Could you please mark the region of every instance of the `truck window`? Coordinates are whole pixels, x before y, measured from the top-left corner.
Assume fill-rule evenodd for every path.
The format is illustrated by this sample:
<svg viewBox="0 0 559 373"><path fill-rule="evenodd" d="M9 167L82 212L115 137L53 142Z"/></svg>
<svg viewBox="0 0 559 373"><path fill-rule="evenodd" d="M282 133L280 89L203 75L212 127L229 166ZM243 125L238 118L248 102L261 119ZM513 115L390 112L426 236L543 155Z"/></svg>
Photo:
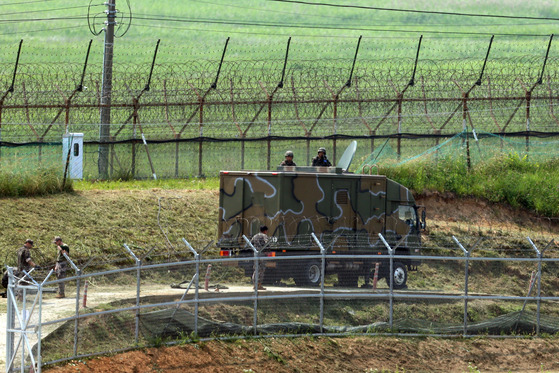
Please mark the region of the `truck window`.
<svg viewBox="0 0 559 373"><path fill-rule="evenodd" d="M415 211L413 207L411 206L404 205L400 205L399 210L399 219L404 221L410 226L414 226L416 222Z"/></svg>

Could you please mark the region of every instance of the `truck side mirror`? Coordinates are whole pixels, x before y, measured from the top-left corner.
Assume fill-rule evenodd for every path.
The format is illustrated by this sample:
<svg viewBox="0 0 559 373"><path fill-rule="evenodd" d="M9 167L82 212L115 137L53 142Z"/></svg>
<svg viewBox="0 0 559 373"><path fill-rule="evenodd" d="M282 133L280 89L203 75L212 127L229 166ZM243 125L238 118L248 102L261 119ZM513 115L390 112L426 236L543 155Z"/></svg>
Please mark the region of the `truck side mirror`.
<svg viewBox="0 0 559 373"><path fill-rule="evenodd" d="M423 209L421 215L421 229L425 229L426 227L426 213L425 209Z"/></svg>

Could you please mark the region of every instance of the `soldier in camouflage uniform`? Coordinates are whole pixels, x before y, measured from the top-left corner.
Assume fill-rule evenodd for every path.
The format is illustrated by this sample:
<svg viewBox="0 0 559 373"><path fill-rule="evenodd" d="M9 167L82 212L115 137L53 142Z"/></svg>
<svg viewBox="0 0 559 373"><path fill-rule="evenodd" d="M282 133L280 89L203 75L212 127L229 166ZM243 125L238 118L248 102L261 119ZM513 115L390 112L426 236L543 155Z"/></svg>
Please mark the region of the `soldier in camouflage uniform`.
<svg viewBox="0 0 559 373"><path fill-rule="evenodd" d="M21 273L24 269L27 273L32 269L30 268L38 267L31 258L31 251L30 251L33 247L33 242L31 239L27 239L22 247L18 250L17 254L18 262L18 273Z"/></svg>
<svg viewBox="0 0 559 373"><path fill-rule="evenodd" d="M285 160L280 163L280 166L296 166L296 164L297 163L293 162L294 153L290 150L287 150L285 154Z"/></svg>
<svg viewBox="0 0 559 373"><path fill-rule="evenodd" d="M328 167L332 166L331 162L327 159L326 154L326 150L323 146L318 149L318 153L317 156L312 159L312 166L327 167Z"/></svg>
<svg viewBox="0 0 559 373"><path fill-rule="evenodd" d="M53 241L57 248L57 255L55 268L55 272L58 279L62 279L66 278L67 264L66 259L63 254L69 255L69 246L63 242L61 237L56 236ZM60 282L58 285L59 289L56 298L65 298L65 282Z"/></svg>
<svg viewBox="0 0 559 373"><path fill-rule="evenodd" d="M260 232L252 237L251 243L259 253L258 255L262 257L263 252L266 248L269 240L268 234L268 227L264 225L260 227ZM256 261L254 267L254 272L252 278L253 283L255 287L259 290L266 290L262 285L264 277L265 271L265 263L261 260L259 260L258 265L258 283L256 286Z"/></svg>

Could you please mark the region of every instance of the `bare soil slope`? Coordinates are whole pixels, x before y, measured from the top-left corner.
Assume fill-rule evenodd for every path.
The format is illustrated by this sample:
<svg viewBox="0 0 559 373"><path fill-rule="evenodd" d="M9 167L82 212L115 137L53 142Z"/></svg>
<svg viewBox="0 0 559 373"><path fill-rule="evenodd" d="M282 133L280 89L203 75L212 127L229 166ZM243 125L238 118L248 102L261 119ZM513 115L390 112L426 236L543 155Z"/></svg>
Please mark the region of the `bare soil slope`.
<svg viewBox="0 0 559 373"><path fill-rule="evenodd" d="M559 341L552 339L493 340L485 339L461 340L426 338L306 338L293 339L242 340L231 342L216 341L159 348L151 348L129 352L110 357L97 358L85 362L72 362L63 367L48 369L49 373L85 372L89 373L184 372L479 372L559 372Z"/></svg>

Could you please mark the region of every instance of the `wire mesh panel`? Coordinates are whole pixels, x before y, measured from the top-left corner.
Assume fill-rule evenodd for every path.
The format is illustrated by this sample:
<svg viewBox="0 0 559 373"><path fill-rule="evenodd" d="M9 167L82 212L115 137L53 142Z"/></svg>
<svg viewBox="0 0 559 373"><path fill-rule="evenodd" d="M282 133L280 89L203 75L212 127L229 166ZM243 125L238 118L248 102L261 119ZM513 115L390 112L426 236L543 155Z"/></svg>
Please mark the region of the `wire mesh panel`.
<svg viewBox="0 0 559 373"><path fill-rule="evenodd" d="M403 255L391 249L383 253L356 254L349 250L355 242L349 239L325 237L321 240L300 237L289 245L278 240L268 252L256 253L247 242L237 248L202 240L190 242L173 239L174 233L170 230L167 242L159 247L145 248L127 245L121 254L103 258L92 258L62 280L51 278L41 287L20 285L12 287L15 307L9 312L10 340L17 345L20 328L41 331L41 341L37 333L29 333L27 344L36 346L22 354L21 349L11 357L15 365L34 365L29 355L40 348L42 364L125 350L139 346L169 344L217 338L240 338L252 336L391 334L458 336L516 336L553 334L558 331L559 319L555 281L557 269L557 247L543 234L533 239L505 237L451 236L438 240L439 245L433 246L427 240L419 255ZM56 298L54 294L61 280L66 283L66 298ZM42 272L34 271L36 283Z"/></svg>

